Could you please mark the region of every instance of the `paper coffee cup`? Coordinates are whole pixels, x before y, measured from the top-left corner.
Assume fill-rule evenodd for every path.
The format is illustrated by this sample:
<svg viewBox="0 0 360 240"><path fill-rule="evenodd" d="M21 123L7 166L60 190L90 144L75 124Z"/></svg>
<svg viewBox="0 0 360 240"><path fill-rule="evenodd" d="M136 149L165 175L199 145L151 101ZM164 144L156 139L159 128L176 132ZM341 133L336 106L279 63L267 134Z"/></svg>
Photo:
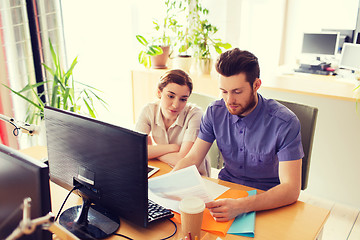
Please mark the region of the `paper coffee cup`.
<svg viewBox="0 0 360 240"><path fill-rule="evenodd" d="M179 207L181 216L181 220L182 236L184 239L186 235L187 236L189 237L189 232L192 237L194 240L196 235L200 239L201 228L203 216L203 213L205 208L205 204L203 200L197 197L186 197L180 202Z"/></svg>

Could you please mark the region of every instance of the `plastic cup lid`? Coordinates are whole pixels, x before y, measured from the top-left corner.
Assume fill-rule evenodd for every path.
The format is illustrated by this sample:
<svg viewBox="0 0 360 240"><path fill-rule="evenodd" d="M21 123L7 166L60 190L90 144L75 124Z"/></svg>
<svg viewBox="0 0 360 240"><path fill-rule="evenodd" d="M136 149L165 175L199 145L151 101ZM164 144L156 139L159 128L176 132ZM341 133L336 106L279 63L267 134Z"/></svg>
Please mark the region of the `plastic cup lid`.
<svg viewBox="0 0 360 240"><path fill-rule="evenodd" d="M203 200L197 197L184 197L186 198L182 199L179 205L179 207L180 211L185 212L191 214L195 214L204 211L205 207L205 204Z"/></svg>

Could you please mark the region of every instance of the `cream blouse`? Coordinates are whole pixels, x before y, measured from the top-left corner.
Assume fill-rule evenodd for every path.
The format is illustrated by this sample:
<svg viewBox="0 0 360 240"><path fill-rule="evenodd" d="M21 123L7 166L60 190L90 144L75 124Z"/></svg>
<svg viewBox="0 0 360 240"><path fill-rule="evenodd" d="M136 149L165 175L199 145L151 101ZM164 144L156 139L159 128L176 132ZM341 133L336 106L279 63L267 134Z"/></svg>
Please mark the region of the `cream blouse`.
<svg viewBox="0 0 360 240"><path fill-rule="evenodd" d="M147 104L142 110L138 120L135 126L135 130L147 134L151 134L152 137L156 144L175 144L180 145L184 142L195 142L196 139L199 132L201 119L203 113L200 108L190 103L187 103L183 110L179 114L175 122L166 130L165 126L160 109L160 101ZM210 165L206 157L199 168L199 173L206 176L210 176Z"/></svg>

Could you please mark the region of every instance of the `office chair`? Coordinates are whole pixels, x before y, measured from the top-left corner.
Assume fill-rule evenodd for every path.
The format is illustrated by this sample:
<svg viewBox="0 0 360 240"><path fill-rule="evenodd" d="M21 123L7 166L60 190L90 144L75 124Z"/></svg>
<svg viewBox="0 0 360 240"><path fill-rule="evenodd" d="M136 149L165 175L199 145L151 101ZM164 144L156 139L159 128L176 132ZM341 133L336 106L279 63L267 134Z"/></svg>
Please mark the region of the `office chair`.
<svg viewBox="0 0 360 240"><path fill-rule="evenodd" d="M210 96L198 93L193 92L188 99L188 102L196 104L196 105L202 109L205 114L208 105L212 102L216 100L217 100L217 98ZM208 153L208 155L210 159L210 164L212 168L221 169L223 166L223 161L221 155L221 154L218 148L215 140L210 149Z"/></svg>
<svg viewBox="0 0 360 240"><path fill-rule="evenodd" d="M318 110L317 108L296 103L283 101L281 100L276 100L280 103L285 106L289 109L294 113L295 113L299 120L301 125L301 131L302 143L304 151L304 156L302 160L302 178L301 189L304 190L307 188L308 178L310 165L310 161L312 148L314 134Z"/></svg>

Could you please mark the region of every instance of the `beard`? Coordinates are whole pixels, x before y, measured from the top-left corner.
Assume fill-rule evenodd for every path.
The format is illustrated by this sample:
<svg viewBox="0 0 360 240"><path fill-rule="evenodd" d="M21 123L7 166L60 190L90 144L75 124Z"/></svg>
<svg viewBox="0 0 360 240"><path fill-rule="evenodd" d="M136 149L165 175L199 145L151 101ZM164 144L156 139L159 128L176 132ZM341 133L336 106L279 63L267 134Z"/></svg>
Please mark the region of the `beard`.
<svg viewBox="0 0 360 240"><path fill-rule="evenodd" d="M233 115L244 116L243 114L246 113L254 108L256 104L256 101L255 96L253 90L252 92L249 99L244 105L236 104L231 104L229 105L234 105L238 107L236 109L232 109L227 103L226 105L229 112L229 113Z"/></svg>

